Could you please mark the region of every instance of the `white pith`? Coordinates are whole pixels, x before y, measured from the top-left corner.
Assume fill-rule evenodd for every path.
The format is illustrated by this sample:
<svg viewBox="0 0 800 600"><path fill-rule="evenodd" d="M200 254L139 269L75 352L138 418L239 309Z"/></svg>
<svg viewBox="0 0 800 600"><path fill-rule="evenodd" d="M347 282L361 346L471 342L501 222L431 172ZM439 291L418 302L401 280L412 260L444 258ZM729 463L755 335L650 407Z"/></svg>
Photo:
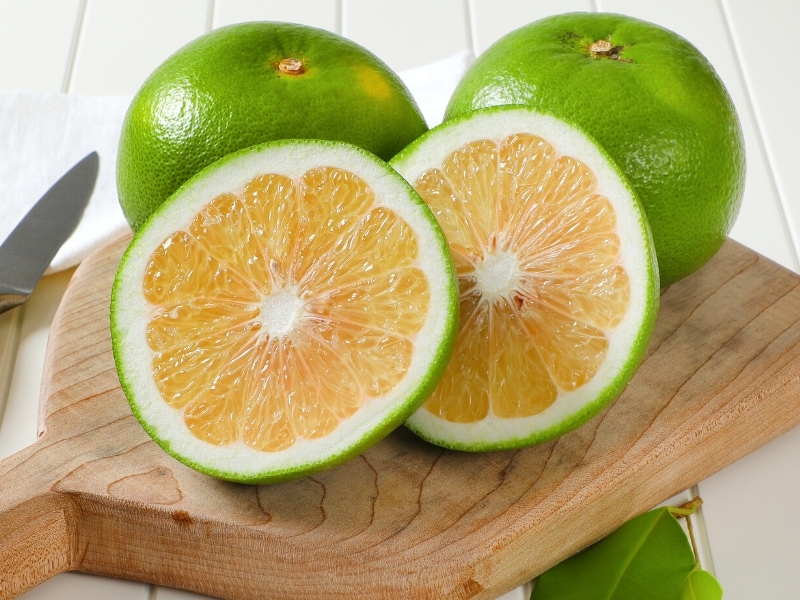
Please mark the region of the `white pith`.
<svg viewBox="0 0 800 600"><path fill-rule="evenodd" d="M302 311L305 303L298 298L296 291L291 289L280 288L272 293L263 297L259 308L260 320L264 328L262 335L266 335L272 338L285 336L293 330Z"/></svg>
<svg viewBox="0 0 800 600"><path fill-rule="evenodd" d="M376 159L343 145L310 143L274 145L267 151L239 154L196 178L178 192L180 199L163 206L158 216L141 229L123 261L116 285L113 321L119 365L141 419L148 424L152 436L180 459L230 478L273 476L309 469L342 455L368 437L385 422L397 418L397 413L408 410L406 404L430 376L432 365L439 363L448 325L453 320L453 282L448 255L432 216L409 196L409 189L399 177ZM141 288L148 260L153 251L174 231L187 228L197 212L212 199L225 192L238 191L253 178L264 173L279 173L297 180L311 168L334 166L353 172L367 182L375 193L376 205L390 208L409 225L417 237L419 252L416 266L426 274L430 293L429 312L421 329L414 338L415 352L406 376L384 397L366 402L351 418L344 420L333 433L317 440L300 440L289 448L275 452L260 452L240 443L216 447L196 438L184 424L182 411L170 407L161 397L152 376L153 352L147 344L145 331L153 309L145 300ZM262 299L262 323L272 335L289 335L302 311L302 303L291 288Z"/></svg>
<svg viewBox="0 0 800 600"><path fill-rule="evenodd" d="M487 252L483 259L477 263L475 275L477 288L481 293L484 300L490 302L498 296L508 297L516 285L521 274L517 257L513 252L499 250L492 252Z"/></svg>
<svg viewBox="0 0 800 600"><path fill-rule="evenodd" d="M447 446L465 449L487 449L495 447L513 447L516 442L546 439L570 429L570 423L583 421L629 362L632 342L639 337L649 311L655 310L651 302L653 288L652 254L647 223L640 206L614 166L583 133L560 120L525 109L476 113L466 119L445 124L425 136L410 149L392 161L392 166L412 184L427 170L440 167L447 156L466 144L480 140L489 140L498 143L510 135L521 133L534 134L548 141L558 155L566 155L580 160L593 171L597 179L597 192L612 201L617 217L617 231L622 247L620 263L630 277L630 304L624 318L613 331L607 332L608 351L599 371L590 381L573 391L559 390L557 400L548 408L533 416L509 419L490 414L482 420L472 423L456 423L440 418L424 408L417 411L408 421L408 425L427 439ZM488 301L501 290L509 288L504 281L512 267L497 268L500 258L494 258L486 274L477 271L478 290L487 292L483 300Z"/></svg>

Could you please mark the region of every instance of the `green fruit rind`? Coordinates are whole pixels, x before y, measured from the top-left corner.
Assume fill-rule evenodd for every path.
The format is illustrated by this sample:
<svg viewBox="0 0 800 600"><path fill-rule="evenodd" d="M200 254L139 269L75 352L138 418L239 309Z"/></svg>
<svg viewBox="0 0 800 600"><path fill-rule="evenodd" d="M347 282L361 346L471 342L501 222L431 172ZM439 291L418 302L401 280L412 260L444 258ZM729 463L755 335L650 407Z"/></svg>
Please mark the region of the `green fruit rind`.
<svg viewBox="0 0 800 600"><path fill-rule="evenodd" d="M412 184L424 170L440 166L443 158L466 143L486 139L497 142L513 133L530 133L541 136L554 146L558 154L571 156L582 161L594 171L598 179L597 192L609 198L617 210L619 236L622 242L624 265L631 279L631 303L623 320L610 336L610 349L606 360L597 375L585 385L572 392L563 392L552 406L541 413L529 417L513 419L491 418L478 423L460 424L449 422L421 408L408 419L406 426L423 439L449 449L477 452L516 449L548 441L570 432L586 422L615 400L625 390L644 357L655 326L660 296L658 265L647 219L636 194L628 179L604 149L584 131L574 124L525 106L497 106L473 111L453 118L429 131L398 154L390 164Z"/></svg>
<svg viewBox="0 0 800 600"><path fill-rule="evenodd" d="M273 483L297 478L335 466L365 451L401 424L428 398L444 371L454 347L458 326L458 293L456 275L445 238L432 212L413 189L386 163L365 150L346 143L314 140L285 140L261 144L232 153L198 172L161 205L135 234L120 263L113 285L110 310L112 349L119 380L133 413L151 438L177 460L198 471L220 479L249 484ZM194 437L183 424L181 412L166 405L152 378L153 351L147 346L145 331L152 309L144 299L141 286L149 256L174 230L185 229L202 206L220 193L235 190L257 175L273 172L295 177L317 166L336 166L351 171L363 179L375 190L376 204L393 209L418 235L420 254L417 264L428 275L431 311L415 339L416 351L406 376L387 396L368 401L355 415L343 421L335 432L319 440L303 440L280 452L260 452L238 443L228 446L213 446Z"/></svg>
<svg viewBox="0 0 800 600"><path fill-rule="evenodd" d="M662 288L692 273L709 260L726 240L741 207L746 167L743 133L732 99L710 62L688 41L668 29L624 15L601 13L569 13L540 19L505 35L478 57L454 91L445 114L445 120L482 107L521 103L578 124L604 147L630 179L647 213L658 256ZM591 45L598 40L607 41L614 50L607 56L591 53Z"/></svg>
<svg viewBox="0 0 800 600"><path fill-rule="evenodd" d="M358 44L328 31L292 23L256 22L223 26L186 44L155 69L135 95L122 124L117 163L117 185L122 213L134 230L186 180L206 166L236 150L267 141L294 138L345 141L364 148L386 160L427 129L423 115L401 78L376 56ZM291 57L305 62L304 72L298 75L283 74L278 67L281 60Z"/></svg>

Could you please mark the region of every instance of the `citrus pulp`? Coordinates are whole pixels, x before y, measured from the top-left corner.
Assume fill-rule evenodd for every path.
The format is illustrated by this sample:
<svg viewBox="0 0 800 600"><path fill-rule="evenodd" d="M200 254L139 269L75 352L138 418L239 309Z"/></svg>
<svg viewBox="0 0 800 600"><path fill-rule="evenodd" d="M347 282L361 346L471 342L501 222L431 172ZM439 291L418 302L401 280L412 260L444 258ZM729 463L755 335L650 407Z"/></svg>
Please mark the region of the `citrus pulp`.
<svg viewBox="0 0 800 600"><path fill-rule="evenodd" d="M334 33L307 26L274 22L239 23L214 30L179 49L151 74L134 97L124 119L118 151L117 182L120 205L131 227L136 231L151 212L193 174L214 161L238 149L270 140L297 138L340 140L356 144L387 160L427 128L420 110L404 85L389 67L366 49Z"/></svg>
<svg viewBox="0 0 800 600"><path fill-rule="evenodd" d="M149 434L173 456L196 469L222 479L260 484L297 477L334 465L364 450L404 421L430 395L452 351L458 320L458 303L455 274L445 239L431 212L409 185L382 161L355 146L339 142L287 140L249 147L217 161L186 182L137 232L122 259L114 283L111 306L112 346L121 384L135 414Z"/></svg>
<svg viewBox="0 0 800 600"><path fill-rule="evenodd" d="M444 231L457 269L460 293L460 328L453 357L431 398L406 423L423 438L449 448L476 451L516 448L558 437L583 423L622 393L644 355L657 314L659 285L652 242L644 212L625 176L599 146L576 127L523 106L478 110L436 127L401 152L391 163L415 188L432 209Z"/></svg>
<svg viewBox="0 0 800 600"><path fill-rule="evenodd" d="M479 108L503 104L526 104L579 125L603 146L631 180L645 209L655 242L662 286L667 286L699 268L712 257L726 239L739 211L744 186L745 160L743 137L733 102L711 64L692 44L673 32L650 23L622 15L598 13L572 13L545 18L513 31L485 51L475 62L452 95L445 119Z"/></svg>

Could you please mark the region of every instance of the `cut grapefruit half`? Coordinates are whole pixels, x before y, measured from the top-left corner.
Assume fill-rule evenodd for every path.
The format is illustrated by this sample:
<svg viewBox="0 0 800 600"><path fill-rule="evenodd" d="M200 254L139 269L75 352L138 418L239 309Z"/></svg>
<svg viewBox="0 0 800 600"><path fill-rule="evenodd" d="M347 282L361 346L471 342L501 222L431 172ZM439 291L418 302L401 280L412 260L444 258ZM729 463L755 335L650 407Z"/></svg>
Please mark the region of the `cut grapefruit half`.
<svg viewBox="0 0 800 600"><path fill-rule="evenodd" d="M652 239L642 207L628 181L603 149L574 125L520 106L478 110L440 125L411 144L390 162L430 205L445 233L457 270L460 292L460 329L453 358L432 397L409 420L407 426L426 440L448 448L477 451L518 448L551 439L578 427L617 397L627 385L644 354L657 315L659 284Z"/></svg>
<svg viewBox="0 0 800 600"><path fill-rule="evenodd" d="M112 345L119 378L133 411L150 436L175 458L196 469L222 479L250 483L265 483L298 477L327 468L359 453L406 420L432 392L451 354L458 325L458 296L455 272L445 239L430 209L397 173L371 154L346 143L291 140L250 147L221 159L185 183L137 232L122 259L114 283L111 306Z"/></svg>

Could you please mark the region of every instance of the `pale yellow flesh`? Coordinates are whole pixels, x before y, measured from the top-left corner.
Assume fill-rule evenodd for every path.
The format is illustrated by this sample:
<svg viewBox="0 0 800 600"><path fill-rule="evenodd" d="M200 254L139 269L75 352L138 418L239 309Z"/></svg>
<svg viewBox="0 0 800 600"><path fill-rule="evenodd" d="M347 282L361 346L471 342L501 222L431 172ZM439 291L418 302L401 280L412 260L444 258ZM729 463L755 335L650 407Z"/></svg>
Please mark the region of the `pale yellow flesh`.
<svg viewBox="0 0 800 600"><path fill-rule="evenodd" d="M367 402L377 401L402 380L413 358L415 334L422 328L429 308L430 290L426 276L415 263L419 251L413 229L394 212L377 204L371 189L361 178L340 168L313 168L296 180L274 173L253 178L240 193L223 194L208 202L185 231L176 231L151 255L143 283L143 293L153 312L147 328L147 342L153 353L153 376L164 401L183 414L184 423L195 436L215 446L240 442L259 451L279 451L304 440L324 438Z"/></svg>
<svg viewBox="0 0 800 600"><path fill-rule="evenodd" d="M596 192L596 177L586 165L571 157L557 155L549 142L532 134L515 134L497 143L486 139L467 144L447 156L439 168L426 170L413 185L433 210L447 238L459 277L461 321L455 352L441 381L423 408L447 421L470 424L491 416L505 418L527 417L541 412L557 401L560 391L574 391L591 380L605 360L611 334L630 306L630 280L620 261L620 245L614 208L609 200Z"/></svg>

